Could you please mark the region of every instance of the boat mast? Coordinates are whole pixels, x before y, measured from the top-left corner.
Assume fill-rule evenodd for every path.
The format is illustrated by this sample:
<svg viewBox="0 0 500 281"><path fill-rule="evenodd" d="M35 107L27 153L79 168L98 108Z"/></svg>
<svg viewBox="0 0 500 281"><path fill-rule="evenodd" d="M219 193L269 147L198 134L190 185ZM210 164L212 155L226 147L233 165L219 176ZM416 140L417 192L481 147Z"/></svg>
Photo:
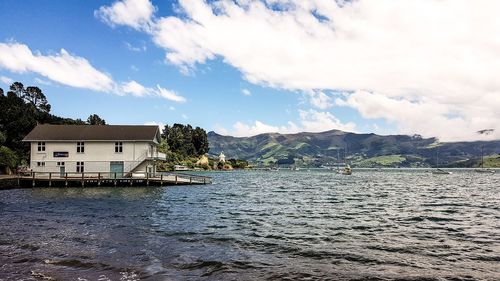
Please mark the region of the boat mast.
<svg viewBox="0 0 500 281"><path fill-rule="evenodd" d="M481 169L484 169L484 143L481 147Z"/></svg>
<svg viewBox="0 0 500 281"><path fill-rule="evenodd" d="M347 143L344 150L344 165L347 166Z"/></svg>
<svg viewBox="0 0 500 281"><path fill-rule="evenodd" d="M439 150L437 147L436 154L436 169L438 169L439 168L438 163L438 154Z"/></svg>
<svg viewBox="0 0 500 281"><path fill-rule="evenodd" d="M340 163L339 165L340 158L339 149L337 149L337 171L341 170L340 169Z"/></svg>

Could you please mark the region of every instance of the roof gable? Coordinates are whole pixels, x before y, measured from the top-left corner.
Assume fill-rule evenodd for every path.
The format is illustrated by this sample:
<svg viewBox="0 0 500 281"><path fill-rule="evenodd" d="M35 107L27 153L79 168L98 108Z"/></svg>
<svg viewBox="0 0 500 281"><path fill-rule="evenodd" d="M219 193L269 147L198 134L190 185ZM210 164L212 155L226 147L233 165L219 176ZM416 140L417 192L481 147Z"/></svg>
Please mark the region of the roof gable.
<svg viewBox="0 0 500 281"><path fill-rule="evenodd" d="M159 126L139 125L56 125L42 124L35 127L22 141L152 141L159 142Z"/></svg>

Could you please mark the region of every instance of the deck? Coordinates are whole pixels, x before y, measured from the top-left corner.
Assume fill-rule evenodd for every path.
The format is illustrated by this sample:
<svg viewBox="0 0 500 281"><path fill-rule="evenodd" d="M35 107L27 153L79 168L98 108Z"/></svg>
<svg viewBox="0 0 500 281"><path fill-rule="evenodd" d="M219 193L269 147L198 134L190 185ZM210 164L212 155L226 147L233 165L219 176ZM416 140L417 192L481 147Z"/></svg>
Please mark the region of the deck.
<svg viewBox="0 0 500 281"><path fill-rule="evenodd" d="M29 172L18 175L9 177L10 182L14 181L18 187L88 187L113 186L117 187L136 186L154 186L189 185L200 185L211 184L213 180L209 177L183 173L169 173L163 172L154 174L150 173L104 173L96 172L74 173L66 173L62 174L58 173L42 172Z"/></svg>

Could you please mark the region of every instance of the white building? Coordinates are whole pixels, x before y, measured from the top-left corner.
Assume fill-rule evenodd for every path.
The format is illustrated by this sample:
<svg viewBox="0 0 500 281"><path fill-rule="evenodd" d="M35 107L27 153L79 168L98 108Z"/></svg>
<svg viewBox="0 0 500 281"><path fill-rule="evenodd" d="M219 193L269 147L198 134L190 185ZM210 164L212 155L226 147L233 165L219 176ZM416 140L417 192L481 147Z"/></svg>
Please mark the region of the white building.
<svg viewBox="0 0 500 281"><path fill-rule="evenodd" d="M37 125L23 140L30 143L31 150L30 159L30 167L35 172L48 172L64 174L69 173L117 173L117 177L126 176L128 172L140 173L147 172L156 173L155 160L165 160L165 154L158 152L157 147L160 141L160 132L158 126L117 125Z"/></svg>
<svg viewBox="0 0 500 281"><path fill-rule="evenodd" d="M219 156L219 162L225 162L226 160L225 161L225 156L222 150Z"/></svg>

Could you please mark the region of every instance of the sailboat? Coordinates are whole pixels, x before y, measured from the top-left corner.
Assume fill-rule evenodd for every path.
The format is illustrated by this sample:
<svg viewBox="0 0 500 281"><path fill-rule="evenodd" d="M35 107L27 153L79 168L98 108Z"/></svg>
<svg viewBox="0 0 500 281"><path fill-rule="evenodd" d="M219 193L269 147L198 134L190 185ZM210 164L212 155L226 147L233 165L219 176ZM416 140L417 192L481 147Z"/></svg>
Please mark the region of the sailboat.
<svg viewBox="0 0 500 281"><path fill-rule="evenodd" d="M475 169L475 172L480 173L488 173L492 174L495 173L495 170L489 169L485 169L484 166L484 145L482 145L481 148L481 168L477 169Z"/></svg>
<svg viewBox="0 0 500 281"><path fill-rule="evenodd" d="M352 173L352 169L348 163L347 164L346 153L346 148L344 151L344 168L342 169L341 170L339 166L337 172L343 175L351 175ZM338 156L337 161L337 166L339 162L339 152L337 149Z"/></svg>
<svg viewBox="0 0 500 281"><path fill-rule="evenodd" d="M432 171L432 174L452 174L452 172L446 171L442 169L441 170L438 166L439 161L438 160L438 149L436 152L436 169Z"/></svg>
<svg viewBox="0 0 500 281"><path fill-rule="evenodd" d="M346 164L344 168L341 172L341 174L346 175L351 175L352 173L352 168L348 165L350 164Z"/></svg>

